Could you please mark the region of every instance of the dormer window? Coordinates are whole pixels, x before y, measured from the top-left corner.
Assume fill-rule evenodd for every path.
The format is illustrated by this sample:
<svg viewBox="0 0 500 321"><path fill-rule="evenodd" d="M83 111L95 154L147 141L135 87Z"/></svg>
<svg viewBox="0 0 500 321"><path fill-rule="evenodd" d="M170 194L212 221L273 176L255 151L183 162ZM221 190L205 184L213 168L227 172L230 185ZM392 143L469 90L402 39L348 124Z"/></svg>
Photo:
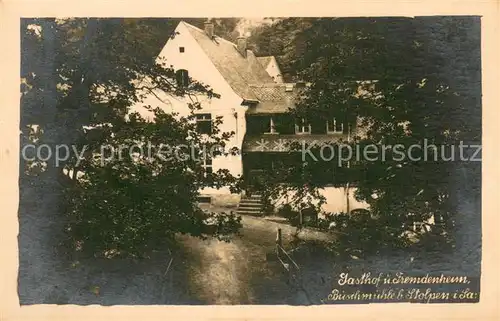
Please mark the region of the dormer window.
<svg viewBox="0 0 500 321"><path fill-rule="evenodd" d="M189 84L189 75L187 70L183 69L180 69L176 71L176 80L178 87L187 87Z"/></svg>
<svg viewBox="0 0 500 321"><path fill-rule="evenodd" d="M303 117L295 126L295 130L296 134L310 134L311 132L311 126Z"/></svg>
<svg viewBox="0 0 500 321"><path fill-rule="evenodd" d="M341 121L335 118L334 118L326 122L326 130L328 134L344 133L344 123Z"/></svg>
<svg viewBox="0 0 500 321"><path fill-rule="evenodd" d="M179 47L179 51L180 53L184 53L185 51L185 47Z"/></svg>

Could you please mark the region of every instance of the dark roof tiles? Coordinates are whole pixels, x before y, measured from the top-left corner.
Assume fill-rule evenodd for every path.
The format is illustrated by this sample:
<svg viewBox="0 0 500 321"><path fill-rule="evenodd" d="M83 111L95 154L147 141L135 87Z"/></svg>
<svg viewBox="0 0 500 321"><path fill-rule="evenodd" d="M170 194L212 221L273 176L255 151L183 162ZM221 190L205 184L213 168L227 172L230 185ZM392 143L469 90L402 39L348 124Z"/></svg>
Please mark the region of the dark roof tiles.
<svg viewBox="0 0 500 321"><path fill-rule="evenodd" d="M274 83L273 79L265 70L251 50L246 50L246 58L238 51L235 44L216 36L212 39L206 35L204 31L187 23L183 22L191 34L198 43L202 49L207 55L224 78L235 92L237 94L244 99L253 100L257 99L254 93L249 87L249 84L257 84Z"/></svg>
<svg viewBox="0 0 500 321"><path fill-rule="evenodd" d="M252 114L284 113L295 106L295 100L297 96L297 89L293 87L292 91L287 91L287 86L293 86L293 84L280 83L280 84L274 83L276 84L249 85L259 102L259 104L252 106L248 109L247 113Z"/></svg>

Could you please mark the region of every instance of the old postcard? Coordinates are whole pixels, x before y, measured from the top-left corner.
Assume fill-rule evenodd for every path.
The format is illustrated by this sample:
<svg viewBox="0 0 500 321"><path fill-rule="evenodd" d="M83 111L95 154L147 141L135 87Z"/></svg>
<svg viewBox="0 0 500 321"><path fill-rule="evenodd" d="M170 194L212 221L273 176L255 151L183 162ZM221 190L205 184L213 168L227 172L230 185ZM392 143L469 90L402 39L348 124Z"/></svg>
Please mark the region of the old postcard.
<svg viewBox="0 0 500 321"><path fill-rule="evenodd" d="M487 320L494 317L495 284L492 236L488 235L496 216L486 199L495 193L493 174L482 147L495 134L485 129L496 113L497 93L491 90L498 75L498 41L491 39L496 22L486 11L493 2L448 8L450 12L422 10L390 11L391 2L364 11L347 2L342 10L307 10L308 3L281 1L246 12L247 3L224 10L202 10L208 5L162 4L159 13L152 4L149 14L108 7L60 11L41 9L24 10L13 3L4 20L14 27L13 74L5 83L15 90L6 138L15 140L2 154L5 191L17 185L7 210L10 241L16 247L9 282L17 310L7 314L7 319L39 318L54 313L71 317L94 318L100 313L126 313L121 317L159 317L170 312L173 318L233 319L352 318L415 318L417 310L420 318L445 319L466 318ZM143 312L130 314L127 306L140 306ZM288 4L296 11L279 10ZM229 306L243 307L240 313ZM107 312L97 307L112 306Z"/></svg>

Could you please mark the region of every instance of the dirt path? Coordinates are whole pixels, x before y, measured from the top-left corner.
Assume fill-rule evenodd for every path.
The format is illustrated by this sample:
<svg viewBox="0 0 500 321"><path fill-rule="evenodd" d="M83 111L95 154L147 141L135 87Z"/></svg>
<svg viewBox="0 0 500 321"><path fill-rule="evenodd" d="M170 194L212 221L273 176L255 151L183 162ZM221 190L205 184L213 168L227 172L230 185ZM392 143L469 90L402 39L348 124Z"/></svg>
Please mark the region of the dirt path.
<svg viewBox="0 0 500 321"><path fill-rule="evenodd" d="M187 236L183 240L185 253L182 264L187 269L186 273L190 284L189 292L197 294L197 299L207 304L307 304L307 302L296 302L303 301L303 296L298 297L286 282L287 278L278 262L268 258L272 258L275 245L276 231L277 227L282 228L285 245L291 240L291 234L295 229L290 226L253 217L245 216L242 221L243 225L242 236L235 239L230 243L213 240L201 241Z"/></svg>

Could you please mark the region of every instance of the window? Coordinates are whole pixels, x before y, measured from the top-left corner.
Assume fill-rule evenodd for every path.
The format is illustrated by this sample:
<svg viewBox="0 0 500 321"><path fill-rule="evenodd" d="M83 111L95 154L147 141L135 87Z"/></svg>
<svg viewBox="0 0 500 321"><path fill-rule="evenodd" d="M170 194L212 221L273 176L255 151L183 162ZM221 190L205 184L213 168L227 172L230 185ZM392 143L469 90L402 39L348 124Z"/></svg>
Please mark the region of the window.
<svg viewBox="0 0 500 321"><path fill-rule="evenodd" d="M327 121L327 125L326 123L327 129L327 133L343 133L344 131L344 123L340 121L339 122L336 118L332 118L334 119Z"/></svg>
<svg viewBox="0 0 500 321"><path fill-rule="evenodd" d="M267 134L279 134L276 130L276 125L275 127L274 119L271 117L269 117L268 124L269 125L264 133Z"/></svg>
<svg viewBox="0 0 500 321"><path fill-rule="evenodd" d="M185 87L189 85L189 75L187 70L183 69L180 69L176 71L176 81L178 86L181 87Z"/></svg>
<svg viewBox="0 0 500 321"><path fill-rule="evenodd" d="M295 130L296 134L310 134L311 132L311 126L306 120L302 118L299 123L295 125Z"/></svg>
<svg viewBox="0 0 500 321"><path fill-rule="evenodd" d="M185 47L179 47L179 51L180 53L184 53L185 51Z"/></svg>
<svg viewBox="0 0 500 321"><path fill-rule="evenodd" d="M209 196L200 196L198 197L197 198L198 202L201 203L207 203L207 204L211 203L211 197Z"/></svg>
<svg viewBox="0 0 500 321"><path fill-rule="evenodd" d="M197 132L201 134L211 134L212 132L212 123L211 114L197 114L196 117L196 124Z"/></svg>

